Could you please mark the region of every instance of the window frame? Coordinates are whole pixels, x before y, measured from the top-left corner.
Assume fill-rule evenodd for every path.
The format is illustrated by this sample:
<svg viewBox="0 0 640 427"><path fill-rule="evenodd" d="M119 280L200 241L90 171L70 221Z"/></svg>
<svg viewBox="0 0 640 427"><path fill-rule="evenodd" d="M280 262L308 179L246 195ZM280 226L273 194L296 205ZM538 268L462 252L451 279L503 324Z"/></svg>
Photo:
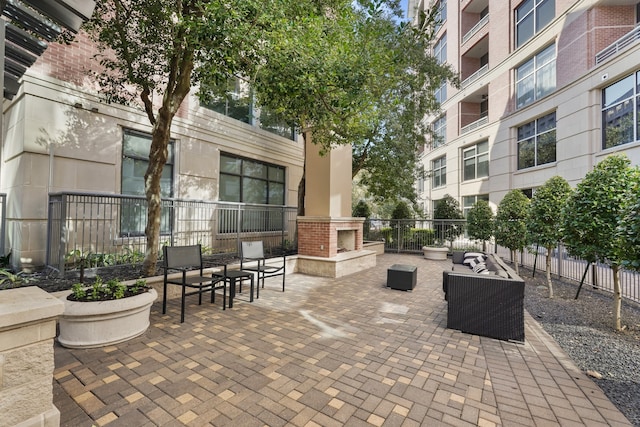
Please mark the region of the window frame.
<svg viewBox="0 0 640 427"><path fill-rule="evenodd" d="M437 41L434 45L433 50L433 55L436 60L438 64L443 64L447 62L447 33L445 32Z"/></svg>
<svg viewBox="0 0 640 427"><path fill-rule="evenodd" d="M467 218L468 212L475 204L479 200L484 200L489 202L489 194L479 194L473 195L462 196L462 210L464 218ZM467 203L472 199L474 201L470 204Z"/></svg>
<svg viewBox="0 0 640 427"><path fill-rule="evenodd" d="M133 162L132 169L147 170L149 162L149 152L153 135L149 133L129 128L123 128L122 137L121 171L120 178L120 191L122 195L137 196L144 196L144 175L142 175L141 191L132 191L125 184L125 178L133 178L135 183L136 175L131 176L125 173L129 160ZM122 202L119 218L119 235L124 237L139 236L145 236L147 214L147 205L139 203L136 199L129 199L125 198ZM163 175L169 175L170 184L164 186L169 192L160 193L162 198L172 198L174 193L175 177L175 158L174 154L175 140L170 138L168 149L168 156L163 171ZM128 150L126 140L131 137L147 140L149 148L146 152L146 156L135 150ZM160 235L167 235L171 233L172 223L171 212L163 208L161 214ZM136 163L144 167L135 167Z"/></svg>
<svg viewBox="0 0 640 427"><path fill-rule="evenodd" d="M518 171L532 168L557 162L557 136L556 132L557 128L557 121L556 112L555 110L542 116L540 116L528 122L516 127L516 154L517 169ZM553 160L547 161L540 163L539 157L541 137L550 134L552 131L554 135L553 141L554 151ZM521 145L524 145L525 143L529 144L533 143L532 147L533 153L533 165L522 165ZM540 122L553 115L554 117L554 126L540 131ZM525 135L525 139L520 137L520 130L533 124L533 133Z"/></svg>
<svg viewBox="0 0 640 427"><path fill-rule="evenodd" d="M517 109L522 108L545 97L555 91L557 82L556 65L557 53L555 41L539 51L524 62L514 69L515 75L515 101ZM542 74L548 70L552 70L553 84L547 88L542 85L546 80ZM531 98L520 99L530 92L529 91L533 92ZM546 57L550 49L553 49L553 56ZM523 93L520 93L521 87L525 87Z"/></svg>
<svg viewBox="0 0 640 427"><path fill-rule="evenodd" d="M437 188L446 187L446 155L437 158L431 161L432 169L432 188L436 189Z"/></svg>
<svg viewBox="0 0 640 427"><path fill-rule="evenodd" d="M276 206L286 206L286 167L279 165L235 155L227 152L220 152L219 190L219 200L222 201L236 203L252 203ZM253 202L246 201L245 191L248 189L244 182L248 183L253 182L264 182L266 185L266 192L263 203ZM239 191L238 200L227 200L222 197L223 193L220 189L223 184L223 176L228 177L239 178ZM240 162L238 173L223 171L223 157L235 160ZM282 186L281 203L272 203L271 185L273 185L278 184ZM259 166L266 168L266 178L251 174L251 170L246 164ZM281 180L275 177L270 177L272 170L279 170L281 173Z"/></svg>
<svg viewBox="0 0 640 427"><path fill-rule="evenodd" d="M514 23L514 45L516 49L527 43L530 40L551 22L555 19L556 12L555 7L555 0L525 0L518 5L513 11ZM553 13L547 21L540 21L540 16L544 6L548 6L552 2ZM519 38L521 28L524 29L524 23L531 17L531 34L522 39ZM519 18L520 10L526 13ZM527 11L524 10L530 4L531 9Z"/></svg>
<svg viewBox="0 0 640 427"><path fill-rule="evenodd" d="M432 124L433 132L433 136L432 140L433 140L432 148L437 148L446 144L446 113L434 120Z"/></svg>
<svg viewBox="0 0 640 427"><path fill-rule="evenodd" d="M462 153L461 157L462 165L462 181L464 182L478 179L487 178L489 175L489 146L488 139L473 144L462 148ZM467 168L466 161L473 159L473 177L467 177ZM486 175L479 175L478 172L481 166L481 162L486 164ZM479 151L479 147L484 144L486 144L486 151ZM474 153L466 157L466 153L472 152ZM486 160L480 160L481 157L486 157Z"/></svg>
<svg viewBox="0 0 640 427"><path fill-rule="evenodd" d="M640 70L639 70L620 79L602 89L601 96L601 104L602 134L601 149L606 150L636 142L640 140ZM607 100L607 90L612 90L612 95L621 94L610 101ZM627 129L622 129L623 122L628 117L631 119ZM607 142L608 138L612 139L618 136L618 141ZM627 80L630 82L628 87L623 85ZM624 138L627 134L626 140L620 140L620 137ZM629 96L623 97L629 91ZM608 119L607 115L611 115Z"/></svg>

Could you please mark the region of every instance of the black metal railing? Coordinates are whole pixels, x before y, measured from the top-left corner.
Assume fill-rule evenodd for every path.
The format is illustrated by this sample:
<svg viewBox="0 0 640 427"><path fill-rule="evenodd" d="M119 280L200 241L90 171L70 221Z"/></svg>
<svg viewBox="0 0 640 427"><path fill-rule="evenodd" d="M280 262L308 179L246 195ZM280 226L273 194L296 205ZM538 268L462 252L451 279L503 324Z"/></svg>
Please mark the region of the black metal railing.
<svg viewBox="0 0 640 427"><path fill-rule="evenodd" d="M146 249L145 229L147 217L147 202L145 197L109 194L95 194L69 192L50 194L49 204L46 264L48 268L62 275L67 270L79 268L101 267L122 264L133 264L142 262ZM297 248L296 224L297 208L284 206L259 205L174 199L162 199L160 245L179 245L202 244L203 254L237 253L241 239L259 239L263 241L267 252L287 251L295 252Z"/></svg>

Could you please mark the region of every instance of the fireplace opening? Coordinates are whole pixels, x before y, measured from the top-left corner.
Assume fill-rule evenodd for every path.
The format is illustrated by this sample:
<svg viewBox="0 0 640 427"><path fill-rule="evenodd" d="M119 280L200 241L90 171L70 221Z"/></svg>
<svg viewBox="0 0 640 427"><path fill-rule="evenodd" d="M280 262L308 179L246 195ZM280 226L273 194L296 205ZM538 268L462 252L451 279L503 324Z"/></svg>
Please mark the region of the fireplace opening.
<svg viewBox="0 0 640 427"><path fill-rule="evenodd" d="M337 230L337 248L338 246L337 252L339 253L351 251L355 250L356 246L356 229L349 229L347 230Z"/></svg>

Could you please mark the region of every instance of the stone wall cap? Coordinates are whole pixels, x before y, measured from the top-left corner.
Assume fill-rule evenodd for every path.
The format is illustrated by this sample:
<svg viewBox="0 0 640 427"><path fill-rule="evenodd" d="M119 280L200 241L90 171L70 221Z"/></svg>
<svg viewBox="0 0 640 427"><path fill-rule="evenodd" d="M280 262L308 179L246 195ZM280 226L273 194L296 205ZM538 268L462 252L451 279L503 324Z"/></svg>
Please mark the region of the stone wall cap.
<svg viewBox="0 0 640 427"><path fill-rule="evenodd" d="M64 303L54 296L35 286L24 287L4 290L0 290L0 330L17 325L60 316L64 311Z"/></svg>

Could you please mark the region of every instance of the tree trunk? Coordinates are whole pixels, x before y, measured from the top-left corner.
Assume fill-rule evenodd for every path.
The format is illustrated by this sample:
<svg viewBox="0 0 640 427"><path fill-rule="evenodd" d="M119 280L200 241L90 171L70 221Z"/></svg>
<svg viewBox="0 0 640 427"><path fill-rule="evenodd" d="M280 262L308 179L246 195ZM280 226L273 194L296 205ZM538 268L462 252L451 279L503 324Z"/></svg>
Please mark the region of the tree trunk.
<svg viewBox="0 0 640 427"><path fill-rule="evenodd" d="M511 260L514 265L514 268L517 275L519 275L519 266L517 261L516 260L516 252L515 250L511 250Z"/></svg>
<svg viewBox="0 0 640 427"><path fill-rule="evenodd" d="M298 216L305 216L305 204L306 185L305 181L306 177L306 147L308 135L308 131L302 131L303 141L303 173L300 181L298 185L298 200L297 198L298 206Z"/></svg>
<svg viewBox="0 0 640 427"><path fill-rule="evenodd" d="M149 156L149 164L145 176L145 193L147 201L147 221L145 232L147 243L145 257L143 264L143 271L146 276L151 276L155 275L157 259L158 260L161 217L162 211L161 189L160 184L163 169L166 163L168 155L168 146L170 135L170 128L173 117L166 109L162 108L159 112L157 121L153 128L151 146Z"/></svg>
<svg viewBox="0 0 640 427"><path fill-rule="evenodd" d="M613 312L614 316L614 329L619 332L622 328L621 323L621 305L622 301L621 296L621 290L619 278L619 265L612 265L611 267L613 275L614 289L613 296L614 304L614 308Z"/></svg>
<svg viewBox="0 0 640 427"><path fill-rule="evenodd" d="M547 248L546 263L546 268L545 266L546 273L547 283L549 290L549 298L553 298L554 297L553 288L551 277L551 252L552 248Z"/></svg>

